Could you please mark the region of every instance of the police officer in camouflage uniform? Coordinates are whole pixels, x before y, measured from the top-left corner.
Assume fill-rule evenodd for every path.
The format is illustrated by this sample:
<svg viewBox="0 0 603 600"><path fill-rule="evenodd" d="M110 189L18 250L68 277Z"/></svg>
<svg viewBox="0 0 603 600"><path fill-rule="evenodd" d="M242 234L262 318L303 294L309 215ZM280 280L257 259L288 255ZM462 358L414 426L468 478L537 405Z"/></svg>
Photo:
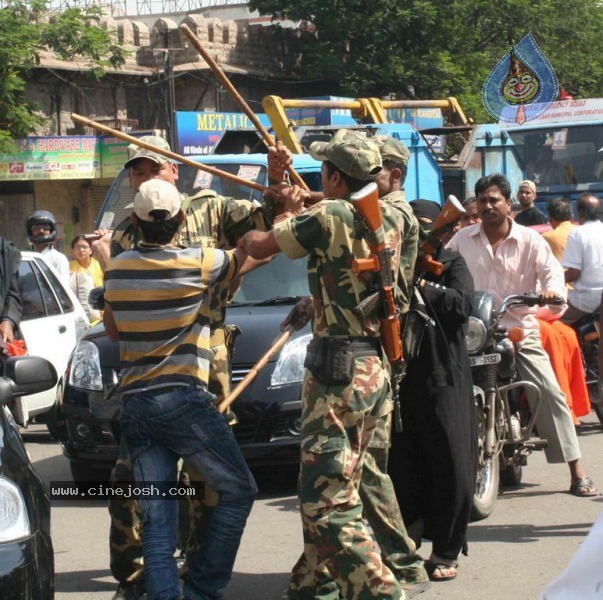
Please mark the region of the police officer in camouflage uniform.
<svg viewBox="0 0 603 600"><path fill-rule="evenodd" d="M404 589L411 595L423 592L429 587L429 578L421 558L417 553L415 544L404 528L392 527L397 521L389 515L398 508L389 506L390 499L387 494L387 486L382 486L382 478L387 471L387 456L389 445L389 427L376 430L368 449L359 489L366 517L380 546L383 560L392 571ZM396 210L403 223L404 235L402 239L398 277L396 281L398 289L397 300L402 315L408 311L409 302L417 254L419 234L419 224L408 202L403 188L410 153L404 142L388 136L376 136L369 139L379 147L383 166L375 179L381 200ZM330 577L326 569L321 573L307 573L308 562L297 567L298 577L303 578L309 586L313 577L316 600L338 600L340 596L338 587ZM282 325L284 327L294 322L297 328L303 327L311 317L312 311L306 299L302 299ZM302 566L306 571L301 575Z"/></svg>
<svg viewBox="0 0 603 600"><path fill-rule="evenodd" d="M353 207L345 198L375 178L381 167L380 151L373 143L341 129L329 143L317 142L310 147L310 154L323 161L322 180L326 198L303 214L280 221L270 233L250 232L239 242L252 257L263 258L281 250L293 259L308 256L308 276L315 312L313 326L314 338L308 347L303 392L301 460L299 490L305 550L293 570L288 593L292 600L320 598L332 579L337 585L333 598L342 597L347 600L404 599L406 595L393 572L383 560L368 531L363 515L378 512L389 521L391 537L409 540L402 553L413 554L414 546L406 534L391 482L381 466L386 459L393 405L387 365L380 342L379 320L373 318L362 321L353 310L371 291L371 276L355 274L352 269L353 258L366 258L371 253L358 225ZM393 268L397 270L404 231L401 218L386 203L380 203L387 244L394 251ZM365 468L369 469L373 485L381 486L379 497L358 492ZM380 456L377 460L374 452L378 447Z"/></svg>
<svg viewBox="0 0 603 600"><path fill-rule="evenodd" d="M406 177L410 152L405 144L399 140L390 136L378 135L369 139L378 146L381 155L382 163L382 169L375 178L381 200L396 209L403 221L404 235L402 242L400 262L400 275L397 281L399 306L401 314L405 314L408 310L417 256L419 236L419 225L411 207L406 198L404 183ZM278 191L286 198L295 198L297 203L291 202L290 206L295 206L297 210L303 210L303 203L309 204L318 202L324 198L324 194L320 192L311 192L299 190L294 185L290 189L282 188ZM284 147L278 146L279 161L284 164L291 161L291 155ZM297 319L300 328L304 326L309 319ZM299 311L304 312L301 306ZM350 131L348 135L355 134Z"/></svg>
<svg viewBox="0 0 603 600"><path fill-rule="evenodd" d="M408 310L411 295L418 249L419 235L419 224L407 199L404 187L410 153L406 145L398 139L388 136L375 136L370 140L375 142L379 148L383 164L382 169L375 179L381 200L397 210L404 223L404 237L402 242L400 264L401 274L397 281L399 292L399 305L401 313L405 314Z"/></svg>
<svg viewBox="0 0 603 600"><path fill-rule="evenodd" d="M184 246L198 245L226 250L235 247L238 238L251 229L267 230L272 224L271 205L261 206L254 202L223 197L210 190L203 190L191 198L182 193L186 219L179 231L179 243ZM111 518L110 541L110 561L112 574L120 583L113 600L136 599L143 593L141 527L139 507L134 500L114 497L108 502ZM211 347L213 357L210 368L209 389L216 397L216 403L220 402L230 393L230 349L232 333L224 322L226 305L230 290L229 283L212 286L210 293ZM132 144L128 149L130 157L123 167L127 168L132 190L137 190L141 183L155 177L175 185L178 178L178 165L161 155ZM190 504L180 504L180 547L189 549L196 544L195 529L202 527L208 515L208 509L217 504L217 498L214 492L205 485L203 497L195 497ZM137 242L131 220L127 219L117 226L111 237L105 236L105 249L110 238L111 255L115 255L134 246ZM121 443L118 459L112 473L112 481L132 481L132 466L125 443ZM144 136L141 141L169 150L169 145L162 137ZM249 271L249 263L245 263L239 273L244 274L246 264ZM102 256L102 245L96 245Z"/></svg>

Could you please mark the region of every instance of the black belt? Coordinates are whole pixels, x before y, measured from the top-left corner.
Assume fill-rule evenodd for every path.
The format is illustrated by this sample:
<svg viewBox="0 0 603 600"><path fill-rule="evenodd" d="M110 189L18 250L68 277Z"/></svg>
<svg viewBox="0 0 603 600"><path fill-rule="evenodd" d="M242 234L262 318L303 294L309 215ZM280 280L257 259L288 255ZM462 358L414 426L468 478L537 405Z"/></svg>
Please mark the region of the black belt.
<svg viewBox="0 0 603 600"><path fill-rule="evenodd" d="M354 353L354 355L359 357L364 356L382 356L382 350L380 338L364 337L351 337L343 338L321 337L314 337L313 341L317 344L324 345L324 350L328 352L335 352L343 350L348 350Z"/></svg>

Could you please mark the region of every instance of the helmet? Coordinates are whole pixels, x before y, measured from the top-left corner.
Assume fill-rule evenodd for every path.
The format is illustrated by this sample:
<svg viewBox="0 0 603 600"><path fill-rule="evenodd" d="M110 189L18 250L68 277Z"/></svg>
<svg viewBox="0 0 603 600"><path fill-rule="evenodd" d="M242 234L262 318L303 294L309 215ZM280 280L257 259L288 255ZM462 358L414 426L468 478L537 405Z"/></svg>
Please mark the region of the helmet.
<svg viewBox="0 0 603 600"><path fill-rule="evenodd" d="M36 210L26 219L26 230L29 241L33 244L48 244L53 242L56 237L56 222L54 216L50 212L43 210ZM32 230L35 225L48 225L50 228L50 233L34 236Z"/></svg>

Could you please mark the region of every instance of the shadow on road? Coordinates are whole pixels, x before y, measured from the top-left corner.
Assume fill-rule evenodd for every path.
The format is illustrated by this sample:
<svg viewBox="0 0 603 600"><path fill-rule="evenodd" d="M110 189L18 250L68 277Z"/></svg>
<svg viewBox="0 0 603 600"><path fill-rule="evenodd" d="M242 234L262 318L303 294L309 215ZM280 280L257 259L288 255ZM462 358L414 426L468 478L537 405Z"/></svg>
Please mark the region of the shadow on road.
<svg viewBox="0 0 603 600"><path fill-rule="evenodd" d="M33 443L45 445L59 445L58 441L53 439L44 425L37 424L28 428L21 428L20 431L22 437L25 443Z"/></svg>
<svg viewBox="0 0 603 600"><path fill-rule="evenodd" d="M584 523L570 523L558 525L537 526L529 524L489 525L485 524L481 525L473 524L470 525L468 534L469 542L506 542L514 544L521 543L538 542L541 538L550 537L559 537L586 536L592 527L592 522L586 522Z"/></svg>
<svg viewBox="0 0 603 600"><path fill-rule="evenodd" d="M116 584L112 578L110 581L98 581L103 578L111 577L111 573L109 569L69 571L67 572L56 573L55 578L55 589L56 593L87 592L115 592Z"/></svg>
<svg viewBox="0 0 603 600"><path fill-rule="evenodd" d="M281 496L288 496L296 494L297 486L298 466L282 466L284 467L264 468L257 468L253 469L253 474L259 487L259 498L269 498Z"/></svg>
<svg viewBox="0 0 603 600"><path fill-rule="evenodd" d="M235 572L231 581L224 594L224 600L280 600L286 598L286 591L290 576L290 572L280 573L260 573L256 574Z"/></svg>
<svg viewBox="0 0 603 600"><path fill-rule="evenodd" d="M593 435L602 435L603 433L602 425L598 422L590 422L584 423L575 429L579 437L585 437Z"/></svg>

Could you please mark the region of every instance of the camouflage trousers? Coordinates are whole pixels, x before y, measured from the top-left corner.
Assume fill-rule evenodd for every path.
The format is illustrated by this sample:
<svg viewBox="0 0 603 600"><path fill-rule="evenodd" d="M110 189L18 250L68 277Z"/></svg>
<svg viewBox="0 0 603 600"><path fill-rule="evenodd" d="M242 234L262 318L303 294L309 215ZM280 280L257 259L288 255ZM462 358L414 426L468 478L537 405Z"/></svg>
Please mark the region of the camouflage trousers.
<svg viewBox="0 0 603 600"><path fill-rule="evenodd" d="M110 566L112 574L119 582L133 582L143 577L142 532L143 526L139 506L135 499L113 497L109 500L110 526ZM217 505L219 496L205 484L204 493L191 497L179 497L178 544L183 551L190 552L197 548L211 513L211 509ZM226 343L212 346L213 358L210 369L209 389L216 397L217 404L230 393L230 370L229 353ZM111 474L111 481L134 481L132 465L124 438L122 438L118 458ZM202 481L199 474L184 465L179 474L180 481L185 483Z"/></svg>
<svg viewBox="0 0 603 600"><path fill-rule="evenodd" d="M427 576L417 555L415 545L406 533L391 482L386 472L392 402L390 396L388 374L377 356L356 358L353 381L347 386L324 386L306 371L303 394L302 439L299 492L304 540L304 552L293 569L288 594L291 600L329 599L364 600L404 599L405 595L398 582L398 578L413 582L427 580ZM369 519L382 548L376 545L367 528L365 518Z"/></svg>

